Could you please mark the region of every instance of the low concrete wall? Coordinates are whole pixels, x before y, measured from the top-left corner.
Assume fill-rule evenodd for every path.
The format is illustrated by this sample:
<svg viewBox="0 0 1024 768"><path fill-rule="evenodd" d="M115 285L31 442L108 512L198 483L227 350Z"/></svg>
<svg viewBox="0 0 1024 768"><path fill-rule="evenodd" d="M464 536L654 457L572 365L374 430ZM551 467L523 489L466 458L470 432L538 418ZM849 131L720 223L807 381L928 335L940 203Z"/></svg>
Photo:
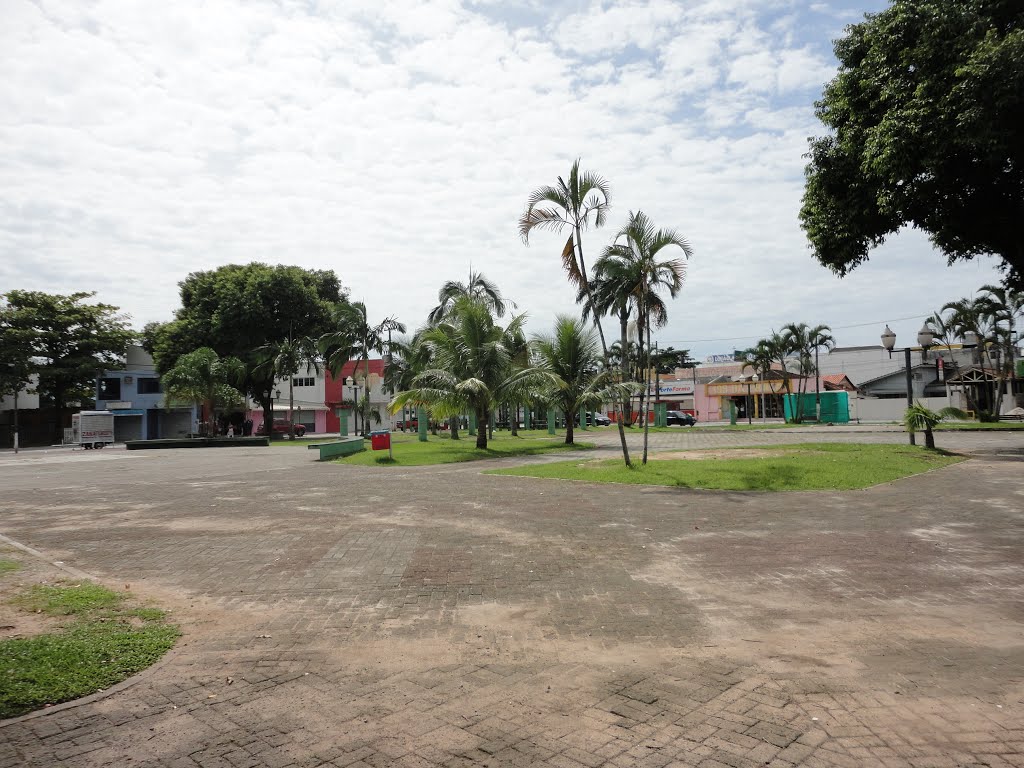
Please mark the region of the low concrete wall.
<svg viewBox="0 0 1024 768"><path fill-rule="evenodd" d="M863 421L890 421L901 422L907 409L907 404L904 398L893 399L865 398L850 398L850 422ZM950 405L949 401L945 396L914 399L931 410L939 410ZM956 396L952 405L959 407Z"/></svg>

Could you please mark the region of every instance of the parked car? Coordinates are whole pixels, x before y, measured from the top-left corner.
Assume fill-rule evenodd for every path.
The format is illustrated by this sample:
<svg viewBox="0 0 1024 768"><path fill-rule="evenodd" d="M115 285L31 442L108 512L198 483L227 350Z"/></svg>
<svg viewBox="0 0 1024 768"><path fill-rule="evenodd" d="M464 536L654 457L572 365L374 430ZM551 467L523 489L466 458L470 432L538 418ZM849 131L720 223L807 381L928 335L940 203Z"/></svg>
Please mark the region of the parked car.
<svg viewBox="0 0 1024 768"><path fill-rule="evenodd" d="M286 435L290 434L290 423L286 420L279 420L275 419L273 422L273 433ZM295 434L298 438L304 436L306 429L304 425L300 424L294 424ZM267 434L264 423L261 423L257 429L256 434L262 436Z"/></svg>
<svg viewBox="0 0 1024 768"><path fill-rule="evenodd" d="M612 423L609 417L600 413L592 414L588 411L586 420L587 422L587 426L608 426ZM573 419L574 426L579 427L580 423L579 415L577 414ZM565 424L556 424L556 427L561 427Z"/></svg>
<svg viewBox="0 0 1024 768"><path fill-rule="evenodd" d="M693 415L680 411L667 411L666 425L671 426L675 425L682 426L693 426L697 423L697 419Z"/></svg>

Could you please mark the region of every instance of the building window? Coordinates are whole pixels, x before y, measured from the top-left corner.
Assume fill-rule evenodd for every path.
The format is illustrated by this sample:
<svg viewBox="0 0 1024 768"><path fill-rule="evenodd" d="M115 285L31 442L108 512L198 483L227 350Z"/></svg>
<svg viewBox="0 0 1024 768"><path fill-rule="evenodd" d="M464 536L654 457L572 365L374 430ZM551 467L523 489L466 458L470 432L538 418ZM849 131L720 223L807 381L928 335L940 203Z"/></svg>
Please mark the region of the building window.
<svg viewBox="0 0 1024 768"><path fill-rule="evenodd" d="M99 400L108 401L117 401L121 399L121 378L102 378L99 382Z"/></svg>
<svg viewBox="0 0 1024 768"><path fill-rule="evenodd" d="M158 394L162 391L160 385L159 379L155 378L139 378L137 384L139 394Z"/></svg>
<svg viewBox="0 0 1024 768"><path fill-rule="evenodd" d="M311 387L315 386L315 377L298 377L292 379L292 385L295 387Z"/></svg>

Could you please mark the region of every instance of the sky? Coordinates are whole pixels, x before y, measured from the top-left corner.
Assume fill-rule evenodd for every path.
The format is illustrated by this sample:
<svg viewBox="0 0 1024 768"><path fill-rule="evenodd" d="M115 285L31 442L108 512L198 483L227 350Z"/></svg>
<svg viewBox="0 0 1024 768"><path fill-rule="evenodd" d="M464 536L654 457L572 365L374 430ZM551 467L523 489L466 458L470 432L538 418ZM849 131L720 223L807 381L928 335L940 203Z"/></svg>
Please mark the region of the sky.
<svg viewBox="0 0 1024 768"><path fill-rule="evenodd" d="M557 314L578 311L559 262L566 235L536 233L525 246L515 227L530 192L567 174L574 158L609 181L612 207L605 227L584 233L584 255L591 264L636 209L684 236L693 247L684 288L669 304L669 324L655 333L662 347L688 348L697 359L747 347L789 322L830 325L839 345L877 344L886 322L897 333L897 345L912 342L924 316L1000 277L991 257L950 266L919 231L900 233L845 279L814 262L798 221L808 137L824 133L812 106L835 71L832 43L846 26L887 5L879 0L654 0L618 3L527 0L277 0L141 3L134 0L0 0L0 292L15 288L61 293L87 291L130 314L134 326L171 319L180 304L177 284L192 272L254 261L335 270L352 299L365 301L372 321L394 314L412 328L422 323L445 279L465 279L471 267L487 276L529 316L529 330L543 334Z"/></svg>

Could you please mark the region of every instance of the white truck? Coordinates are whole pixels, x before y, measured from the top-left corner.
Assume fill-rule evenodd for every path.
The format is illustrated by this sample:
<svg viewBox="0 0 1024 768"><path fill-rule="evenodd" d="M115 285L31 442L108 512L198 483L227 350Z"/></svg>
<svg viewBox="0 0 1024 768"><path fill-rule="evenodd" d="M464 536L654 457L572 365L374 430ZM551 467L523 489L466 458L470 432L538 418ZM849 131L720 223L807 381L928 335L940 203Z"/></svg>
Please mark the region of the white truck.
<svg viewBox="0 0 1024 768"><path fill-rule="evenodd" d="M77 444L87 449L99 449L106 445L114 442L114 414L109 411L82 411L72 415L72 443Z"/></svg>

